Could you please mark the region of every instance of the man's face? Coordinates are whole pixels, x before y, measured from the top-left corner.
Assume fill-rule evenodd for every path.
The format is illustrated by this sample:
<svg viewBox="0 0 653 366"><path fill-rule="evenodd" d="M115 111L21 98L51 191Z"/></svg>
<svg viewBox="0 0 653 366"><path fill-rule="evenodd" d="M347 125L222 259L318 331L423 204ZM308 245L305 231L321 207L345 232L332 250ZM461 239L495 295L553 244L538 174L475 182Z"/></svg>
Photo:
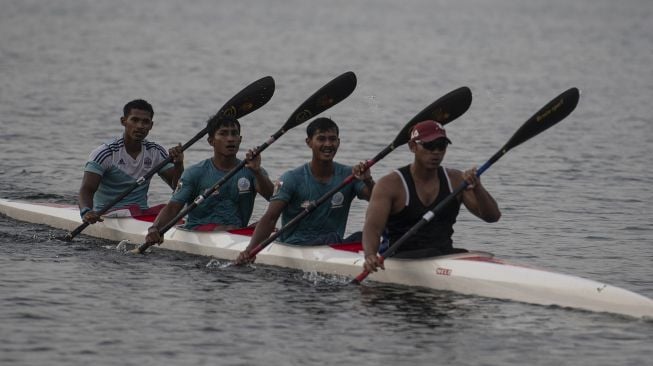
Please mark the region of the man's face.
<svg viewBox="0 0 653 366"><path fill-rule="evenodd" d="M448 144L446 139L442 138L437 140L424 143L411 141L409 145L411 149L415 154L415 158L421 162L426 168L436 168L441 165L445 155Z"/></svg>
<svg viewBox="0 0 653 366"><path fill-rule="evenodd" d="M339 147L340 141L335 129L327 130L325 131L319 130L310 138L306 138L307 145L313 150L313 157L319 160L333 160Z"/></svg>
<svg viewBox="0 0 653 366"><path fill-rule="evenodd" d="M236 125L232 124L233 125L222 125L209 139L209 144L213 146L214 152L224 155L236 155L239 149L239 146L242 138Z"/></svg>
<svg viewBox="0 0 653 366"><path fill-rule="evenodd" d="M138 109L131 109L128 115L121 117L121 123L125 128L125 136L135 141L141 141L145 139L153 126L152 116L150 112Z"/></svg>

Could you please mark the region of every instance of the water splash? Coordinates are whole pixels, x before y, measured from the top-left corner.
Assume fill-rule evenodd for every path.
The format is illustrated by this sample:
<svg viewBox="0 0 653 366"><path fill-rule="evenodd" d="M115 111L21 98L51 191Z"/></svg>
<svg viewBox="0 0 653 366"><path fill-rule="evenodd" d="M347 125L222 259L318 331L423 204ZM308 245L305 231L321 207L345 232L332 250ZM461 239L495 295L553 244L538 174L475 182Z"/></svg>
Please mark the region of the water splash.
<svg viewBox="0 0 653 366"><path fill-rule="evenodd" d="M232 262L230 261L213 258L204 266L208 269L220 269L227 268L232 266Z"/></svg>
<svg viewBox="0 0 653 366"><path fill-rule="evenodd" d="M316 271L312 271L308 272L303 272L301 278L303 280L311 282L314 286L333 285L342 285L347 284L352 280L348 277L343 275L332 274L328 274L320 273Z"/></svg>
<svg viewBox="0 0 653 366"><path fill-rule="evenodd" d="M115 250L120 252L123 253L128 253L136 247L136 245L130 242L130 241L126 239L121 241L115 246ZM105 246L106 249L114 249L114 247L110 245L109 246Z"/></svg>

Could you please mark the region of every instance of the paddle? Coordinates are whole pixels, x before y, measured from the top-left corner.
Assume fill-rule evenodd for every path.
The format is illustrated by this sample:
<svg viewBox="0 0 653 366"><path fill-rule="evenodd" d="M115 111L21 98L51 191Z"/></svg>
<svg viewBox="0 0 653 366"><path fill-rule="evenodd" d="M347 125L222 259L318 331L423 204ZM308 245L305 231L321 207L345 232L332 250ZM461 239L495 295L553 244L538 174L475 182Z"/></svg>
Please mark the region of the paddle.
<svg viewBox="0 0 653 366"><path fill-rule="evenodd" d="M483 165L477 170L476 175L480 177L480 175L510 150L537 135L560 121L569 115L575 108L579 102L580 93L577 88L571 88L558 96L543 107L522 125L502 148L497 152ZM394 243L381 255L381 263L386 258L390 257L395 254L399 247L407 241L422 227L430 221L459 194L469 185L465 180L461 185L442 201L423 215L422 219ZM365 270L350 282L358 284L369 275L369 271Z"/></svg>
<svg viewBox="0 0 653 366"><path fill-rule="evenodd" d="M343 100L352 93L356 86L356 77L354 73L350 71L343 74L337 77L321 88L311 96L293 112L284 125L262 145L254 149L253 156L257 156L286 132L333 106ZM193 203L187 206L181 211L167 224L158 231L162 235L179 221L183 217L196 207L207 197L217 190L230 178L246 165L247 161L243 159L239 164L213 185L196 198ZM155 244L146 242L131 252L142 254L146 249Z"/></svg>
<svg viewBox="0 0 653 366"><path fill-rule="evenodd" d="M217 113L235 118L240 118L258 109L267 103L271 98L274 92L275 86L274 79L270 76L266 76L250 84L229 100ZM98 215L103 215L135 189L146 182L166 165L173 159L169 156L136 181L127 189L110 202L102 209L98 211ZM183 152L208 132L208 125L182 146ZM70 241L87 227L90 223L84 222L71 232L66 235L62 240Z"/></svg>
<svg viewBox="0 0 653 366"><path fill-rule="evenodd" d="M467 87L461 87L451 92L440 98L428 106L409 121L401 130L392 143L385 148L372 159L367 161L364 170L368 169L398 147L408 142L410 138L409 133L411 128L419 122L430 119L435 119L444 125L454 120L467 111L471 104L472 99L471 90ZM307 207L284 226L252 249L249 253L251 258L304 218L335 194L355 179L353 174L343 180L343 182L326 193L315 201L309 203Z"/></svg>

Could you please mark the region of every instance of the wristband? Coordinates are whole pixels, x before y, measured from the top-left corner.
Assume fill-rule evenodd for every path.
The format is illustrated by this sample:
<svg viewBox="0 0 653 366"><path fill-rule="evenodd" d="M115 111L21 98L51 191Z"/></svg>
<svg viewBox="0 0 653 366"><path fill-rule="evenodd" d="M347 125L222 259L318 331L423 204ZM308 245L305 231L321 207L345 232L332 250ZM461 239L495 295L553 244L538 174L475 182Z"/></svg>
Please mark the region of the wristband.
<svg viewBox="0 0 653 366"><path fill-rule="evenodd" d="M88 207L84 207L80 209L80 217L83 218L86 213L92 211L92 209Z"/></svg>

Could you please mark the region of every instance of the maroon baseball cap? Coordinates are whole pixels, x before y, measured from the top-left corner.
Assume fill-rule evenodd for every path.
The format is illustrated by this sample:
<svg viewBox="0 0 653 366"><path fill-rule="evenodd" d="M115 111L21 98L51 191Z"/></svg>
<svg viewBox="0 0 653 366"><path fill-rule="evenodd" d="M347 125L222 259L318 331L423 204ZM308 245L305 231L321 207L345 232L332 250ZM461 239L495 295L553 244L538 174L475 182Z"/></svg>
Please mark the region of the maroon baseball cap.
<svg viewBox="0 0 653 366"><path fill-rule="evenodd" d="M445 138L450 145L452 143L447 137L445 130L441 124L433 120L426 120L416 124L411 130L411 134L410 135L411 141L415 141L428 142L433 141L440 138Z"/></svg>

